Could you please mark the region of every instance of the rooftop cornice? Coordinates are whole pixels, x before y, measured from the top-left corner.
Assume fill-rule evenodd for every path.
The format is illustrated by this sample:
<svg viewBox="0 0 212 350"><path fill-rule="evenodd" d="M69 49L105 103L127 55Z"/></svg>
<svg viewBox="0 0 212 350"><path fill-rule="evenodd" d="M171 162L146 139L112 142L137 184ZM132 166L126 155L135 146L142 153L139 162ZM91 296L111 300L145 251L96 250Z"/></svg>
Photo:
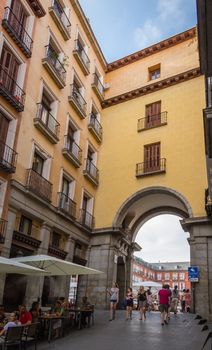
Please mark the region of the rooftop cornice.
<svg viewBox="0 0 212 350"><path fill-rule="evenodd" d="M97 40L89 22L81 6L80 5L78 0L70 0L71 3L77 15L82 26L85 31L92 46L101 64L105 72L107 69L107 64L106 60L104 56Z"/></svg>
<svg viewBox="0 0 212 350"><path fill-rule="evenodd" d="M119 104L138 97L149 94L162 89L178 84L186 81L200 76L201 75L199 66L197 67L188 71L169 77L163 80L158 81L136 89L108 99L103 101L102 103L102 107L105 108L110 107L114 105Z"/></svg>
<svg viewBox="0 0 212 350"><path fill-rule="evenodd" d="M110 63L107 66L107 72L111 72L112 71L123 67L127 65L149 56L176 45L193 38L197 35L196 32L196 27L194 27L181 33L175 35L160 42L129 55Z"/></svg>
<svg viewBox="0 0 212 350"><path fill-rule="evenodd" d="M32 9L35 15L40 18L46 15L46 13L42 5L41 6L41 1L37 0L27 0L28 3Z"/></svg>

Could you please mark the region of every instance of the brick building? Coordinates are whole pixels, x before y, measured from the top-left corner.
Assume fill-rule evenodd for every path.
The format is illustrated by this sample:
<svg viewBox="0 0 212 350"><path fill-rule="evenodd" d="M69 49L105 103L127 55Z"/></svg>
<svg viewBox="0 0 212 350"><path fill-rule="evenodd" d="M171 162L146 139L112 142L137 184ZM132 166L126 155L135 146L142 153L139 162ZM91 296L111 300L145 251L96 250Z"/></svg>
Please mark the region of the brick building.
<svg viewBox="0 0 212 350"><path fill-rule="evenodd" d="M132 280L133 284L138 284L143 281L152 281L157 282L163 284L169 284L172 289L176 284L179 290L190 289L191 287L190 283L188 279L188 268L190 264L189 262L177 262L149 263L138 257L134 257L133 262L133 278Z"/></svg>

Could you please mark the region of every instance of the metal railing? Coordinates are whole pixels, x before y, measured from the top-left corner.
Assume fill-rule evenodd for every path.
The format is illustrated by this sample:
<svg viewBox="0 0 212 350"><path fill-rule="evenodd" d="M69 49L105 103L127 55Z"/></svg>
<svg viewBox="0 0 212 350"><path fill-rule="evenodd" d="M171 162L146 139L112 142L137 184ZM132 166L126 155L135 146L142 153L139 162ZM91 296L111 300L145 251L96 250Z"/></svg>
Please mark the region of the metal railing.
<svg viewBox="0 0 212 350"><path fill-rule="evenodd" d="M104 95L104 87L102 83L99 78L99 77L95 72L93 75L94 78L93 83L96 87L102 96Z"/></svg>
<svg viewBox="0 0 212 350"><path fill-rule="evenodd" d="M65 251L57 247L50 245L49 244L48 251L49 255L53 255L54 256L64 260L66 257L68 253Z"/></svg>
<svg viewBox="0 0 212 350"><path fill-rule="evenodd" d="M77 40L76 38L75 43L75 49L78 53L78 54L87 68L89 69L90 67L90 61L87 54L86 53L83 46L78 38Z"/></svg>
<svg viewBox="0 0 212 350"><path fill-rule="evenodd" d="M7 225L7 221L3 219L0 219L0 244L3 244L5 240L6 229Z"/></svg>
<svg viewBox="0 0 212 350"><path fill-rule="evenodd" d="M69 19L64 11L60 5L56 0L54 0L53 4L51 8L53 9L57 16L60 20L62 24L68 32L70 36L71 24L69 20Z"/></svg>
<svg viewBox="0 0 212 350"><path fill-rule="evenodd" d="M38 173L32 169L27 169L27 181L26 188L30 191L34 193L39 197L49 202L51 201L52 189L52 185L48 180L43 177Z"/></svg>
<svg viewBox="0 0 212 350"><path fill-rule="evenodd" d="M6 170L4 171L15 172L17 159L17 152L16 152L11 148L3 142L0 139L0 168L2 168Z"/></svg>
<svg viewBox="0 0 212 350"><path fill-rule="evenodd" d="M85 226L91 229L94 228L95 223L95 219L94 218L90 213L83 209L81 209L80 212L80 223Z"/></svg>
<svg viewBox="0 0 212 350"><path fill-rule="evenodd" d="M65 135L65 143L64 150L65 150L71 155L75 158L81 163L82 157L82 150L76 143L69 135Z"/></svg>
<svg viewBox="0 0 212 350"><path fill-rule="evenodd" d="M65 194L61 192L59 192L58 195L58 208L62 211L66 213L73 218L76 218L76 204L70 197Z"/></svg>
<svg viewBox="0 0 212 350"><path fill-rule="evenodd" d="M53 116L45 107L42 103L38 103L37 106L37 112L36 117L35 119L39 120L46 128L47 130L53 134L58 138L59 137L60 125L56 119Z"/></svg>
<svg viewBox="0 0 212 350"><path fill-rule="evenodd" d="M62 63L58 58L58 54L56 52L52 47L51 45L47 45L46 47L45 45L46 50L46 54L45 58L46 58L49 64L50 64L56 75L58 75L60 79L64 82L65 82L66 76L66 71L63 64Z"/></svg>
<svg viewBox="0 0 212 350"><path fill-rule="evenodd" d="M12 31L12 34L15 39L19 41L19 43L23 45L25 49L31 53L32 49L33 41L31 37L29 35L24 27L16 16L11 9L12 8L6 7L5 10L3 22L3 23L5 27L5 24L9 26L10 31Z"/></svg>
<svg viewBox="0 0 212 350"><path fill-rule="evenodd" d="M86 173L91 176L94 180L98 182L99 178L99 171L97 167L95 166L91 160L87 158L86 160L85 158L85 171L84 169L85 173Z"/></svg>
<svg viewBox="0 0 212 350"><path fill-rule="evenodd" d="M138 122L138 131L144 130L147 129L158 126L162 125L167 123L167 111L166 111L158 114L154 115L139 119Z"/></svg>
<svg viewBox="0 0 212 350"><path fill-rule="evenodd" d="M16 82L7 72L0 64L0 93L6 97L7 99L11 101L13 105L17 105L18 108L19 106L22 111L24 107L25 93Z"/></svg>
<svg viewBox="0 0 212 350"><path fill-rule="evenodd" d="M154 158L150 160L145 162L136 164L136 174L137 178L138 176L147 175L148 173L161 172L165 172L166 170L166 159L164 158Z"/></svg>
<svg viewBox="0 0 212 350"><path fill-rule="evenodd" d="M97 118L95 114L93 113L91 113L90 116L90 121L88 126L90 127L94 127L93 128L101 139L102 139L102 127Z"/></svg>
<svg viewBox="0 0 212 350"><path fill-rule="evenodd" d="M79 89L76 84L72 84L70 85L71 89L71 95L78 106L82 111L85 115L86 111L86 106L87 104L85 100L81 94L79 90Z"/></svg>

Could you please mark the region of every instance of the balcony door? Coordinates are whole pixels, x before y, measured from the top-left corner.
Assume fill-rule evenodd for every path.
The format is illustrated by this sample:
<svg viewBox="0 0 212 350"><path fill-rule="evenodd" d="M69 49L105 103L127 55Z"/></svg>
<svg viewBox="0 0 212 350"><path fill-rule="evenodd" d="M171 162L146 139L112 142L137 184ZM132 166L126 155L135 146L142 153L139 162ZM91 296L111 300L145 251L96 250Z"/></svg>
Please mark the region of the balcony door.
<svg viewBox="0 0 212 350"><path fill-rule="evenodd" d="M10 50L4 46L3 46L0 63L1 68L0 73L0 84L3 84L4 88L9 91L10 94L14 96L16 93L16 84L19 66L19 63L16 58Z"/></svg>
<svg viewBox="0 0 212 350"><path fill-rule="evenodd" d="M145 118L146 123L145 127L147 128L159 125L161 124L161 101L160 101L147 105L146 106L146 120Z"/></svg>
<svg viewBox="0 0 212 350"><path fill-rule="evenodd" d="M144 146L144 171L145 173L155 171L160 170L160 143L157 143L153 144Z"/></svg>
<svg viewBox="0 0 212 350"><path fill-rule="evenodd" d="M10 15L9 21L13 28L19 36L23 37L24 36L27 19L28 16L27 13L20 0L12 0L11 5L12 14L11 12Z"/></svg>
<svg viewBox="0 0 212 350"><path fill-rule="evenodd" d="M44 163L44 159L38 154L35 152L33 160L32 169L37 173L42 176L43 172Z"/></svg>
<svg viewBox="0 0 212 350"><path fill-rule="evenodd" d="M7 136L9 125L9 121L0 111L0 162L2 162L4 158L5 147Z"/></svg>

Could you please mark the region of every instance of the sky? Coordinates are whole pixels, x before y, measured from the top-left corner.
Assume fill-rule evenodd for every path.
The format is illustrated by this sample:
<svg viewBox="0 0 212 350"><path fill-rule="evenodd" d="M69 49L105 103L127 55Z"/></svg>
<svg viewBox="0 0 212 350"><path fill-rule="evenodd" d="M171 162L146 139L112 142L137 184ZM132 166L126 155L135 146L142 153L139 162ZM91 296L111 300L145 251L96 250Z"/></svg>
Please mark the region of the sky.
<svg viewBox="0 0 212 350"><path fill-rule="evenodd" d="M137 252L135 255L139 257L148 262L159 262L190 261L190 249L187 239L190 235L182 230L179 220L182 218L172 215L161 215L156 217L155 217L145 223L140 230L136 238L136 241L142 248L141 252Z"/></svg>
<svg viewBox="0 0 212 350"><path fill-rule="evenodd" d="M80 3L89 21L102 50L107 62L111 62L115 60L142 49L169 37L195 26L197 22L196 15L196 0L130 0L79 0Z"/></svg>

